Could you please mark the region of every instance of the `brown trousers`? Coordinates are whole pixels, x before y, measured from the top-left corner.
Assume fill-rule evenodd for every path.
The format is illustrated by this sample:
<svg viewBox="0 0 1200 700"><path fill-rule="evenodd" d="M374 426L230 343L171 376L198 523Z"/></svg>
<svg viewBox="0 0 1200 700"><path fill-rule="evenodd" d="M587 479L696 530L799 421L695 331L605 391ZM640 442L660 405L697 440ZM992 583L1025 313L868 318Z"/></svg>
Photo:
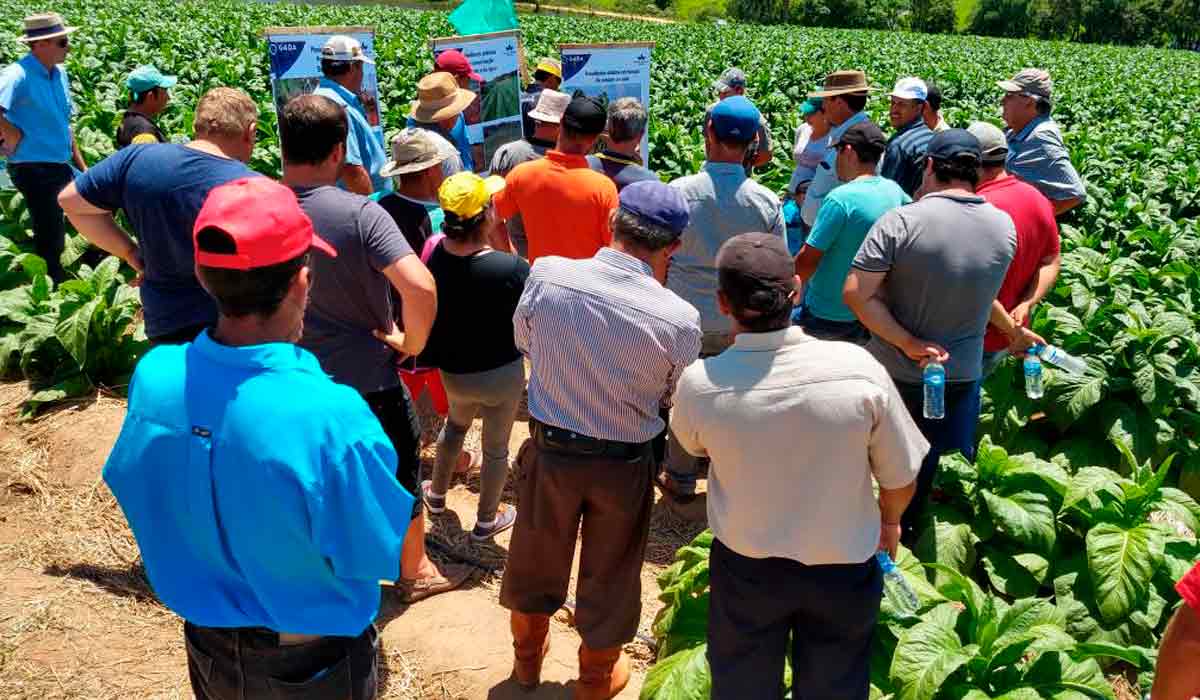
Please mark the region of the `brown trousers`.
<svg viewBox="0 0 1200 700"><path fill-rule="evenodd" d="M582 521L582 540L575 617L576 627L587 646L598 649L618 646L632 639L639 627L641 608L641 572L653 502L652 478L655 467L649 448L632 460L570 454L547 449L534 439L527 442L517 457L520 470L518 485L519 507L499 598L504 608L530 614L554 614L566 601L577 536Z"/></svg>

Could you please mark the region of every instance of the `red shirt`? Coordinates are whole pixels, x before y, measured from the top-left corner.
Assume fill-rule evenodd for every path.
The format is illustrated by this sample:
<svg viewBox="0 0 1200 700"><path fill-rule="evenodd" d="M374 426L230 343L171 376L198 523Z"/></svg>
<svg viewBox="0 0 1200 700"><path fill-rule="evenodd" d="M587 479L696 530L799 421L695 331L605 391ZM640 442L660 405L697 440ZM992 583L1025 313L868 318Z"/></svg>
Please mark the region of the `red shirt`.
<svg viewBox="0 0 1200 700"><path fill-rule="evenodd" d="M1010 175L1005 175L998 179L978 186L976 192L990 203L1008 214L1013 220L1017 235L1016 251L997 297L1005 309L1011 311L1017 304L1023 293L1035 276L1044 258L1058 255L1060 251L1059 230L1055 219L1053 206L1048 199L1032 186ZM1003 333L989 324L984 343L984 352L996 352L1008 347L1009 341Z"/></svg>
<svg viewBox="0 0 1200 700"><path fill-rule="evenodd" d="M1176 589L1184 601L1196 612L1200 614L1200 563L1198 563L1182 578L1176 583Z"/></svg>
<svg viewBox="0 0 1200 700"><path fill-rule="evenodd" d="M517 213L521 213L528 242L528 259L531 264L540 256L553 255L577 259L590 258L611 241L609 217L619 203L616 185L605 175L591 170L585 157L549 150L544 158L520 164L507 175L505 189L496 194L493 201L501 218L507 220Z"/></svg>

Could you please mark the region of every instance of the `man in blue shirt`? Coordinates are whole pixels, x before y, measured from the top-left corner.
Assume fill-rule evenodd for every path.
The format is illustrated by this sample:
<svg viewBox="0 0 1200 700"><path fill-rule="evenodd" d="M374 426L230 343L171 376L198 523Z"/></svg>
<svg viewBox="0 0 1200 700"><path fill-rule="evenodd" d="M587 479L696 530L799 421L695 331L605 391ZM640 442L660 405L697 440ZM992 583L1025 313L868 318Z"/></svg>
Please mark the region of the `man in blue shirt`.
<svg viewBox="0 0 1200 700"><path fill-rule="evenodd" d="M875 89L868 85L865 74L861 71L849 70L830 73L826 78L822 90L807 94L809 98L822 98L822 110L831 125L828 142L830 146L816 170L801 207L801 215L804 223L810 228L814 225L824 197L840 184L836 171L836 152L832 147L851 126L868 119L864 111L870 90Z"/></svg>
<svg viewBox="0 0 1200 700"><path fill-rule="evenodd" d="M50 277L57 282L66 278L60 260L65 242L65 224L62 210L56 200L57 194L73 179L72 162L81 171L88 169L74 139L70 123L74 110L67 73L61 66L70 50L69 35L77 29L66 26L60 15L49 13L24 18L24 34L17 39L29 47L29 54L0 72L0 156L8 157L8 171L15 188L22 193L30 213L34 234L35 252L46 261Z"/></svg>
<svg viewBox="0 0 1200 700"><path fill-rule="evenodd" d="M422 128L433 132L449 141L458 151L464 171L475 171L475 163L463 113L476 98L475 93L461 87L450 73L439 71L425 76L417 83L418 99L414 103L406 124L409 128Z"/></svg>
<svg viewBox="0 0 1200 700"><path fill-rule="evenodd" d="M347 139L345 162L339 174L338 184L344 189L363 195L392 190L391 180L379 174L387 158L381 134L374 131L359 96L364 81L366 65L374 65L374 61L366 55L360 42L349 36L338 35L330 38L323 47L321 53L321 68L323 77L314 93L331 99L344 108L350 123L350 133Z"/></svg>
<svg viewBox="0 0 1200 700"><path fill-rule="evenodd" d="M1071 160L1058 125L1050 118L1051 108L1052 81L1048 72L1031 67L1019 72L1010 80L998 81L997 85L1005 92L1002 102L1002 116L1007 126L1008 152L1006 167L1009 173L1031 184L1051 201L1058 216L1081 204L1087 196L1085 186Z"/></svg>
<svg viewBox="0 0 1200 700"><path fill-rule="evenodd" d="M924 80L910 77L899 80L890 94L889 120L896 131L888 142L880 171L881 175L895 182L910 196L914 196L922 182L928 145L934 134L924 121L924 106L929 92Z"/></svg>
<svg viewBox="0 0 1200 700"><path fill-rule="evenodd" d="M132 380L126 420L103 472L118 501L137 540L151 586L164 604L183 618L190 679L196 697L206 700L273 698L282 684L294 698L375 698L377 635L373 624L380 602L379 580L394 578L413 500L392 478L398 457L368 407L353 389L333 383L310 353L297 347L310 285L310 248L330 257L337 253L315 234L291 190L266 178L251 176L213 189L196 221L194 233L197 274L220 308L217 326L188 344L155 348L142 359Z"/></svg>
<svg viewBox="0 0 1200 700"><path fill-rule="evenodd" d="M141 277L140 290L148 336L152 344L184 343L193 340L201 330L216 323L217 307L196 279L190 230L211 188L254 173L244 164L251 158L257 129L257 106L243 91L220 86L207 92L197 104L194 121L195 139L185 145L155 144L129 146L109 157L61 191L58 201L79 232L98 247L125 260ZM123 209L136 235L136 241L116 224L114 211Z"/></svg>

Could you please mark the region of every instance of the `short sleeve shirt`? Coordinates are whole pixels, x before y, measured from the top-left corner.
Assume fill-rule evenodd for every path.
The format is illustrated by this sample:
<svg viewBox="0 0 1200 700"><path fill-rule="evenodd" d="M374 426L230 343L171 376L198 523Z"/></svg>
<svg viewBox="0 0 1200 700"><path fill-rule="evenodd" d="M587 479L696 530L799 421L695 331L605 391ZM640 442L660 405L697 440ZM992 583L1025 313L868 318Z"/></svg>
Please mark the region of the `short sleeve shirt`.
<svg viewBox="0 0 1200 700"><path fill-rule="evenodd" d="M1053 202L1074 198L1086 198L1085 185L1071 161L1057 124L1046 117L1042 116L1034 119L1019 132L1006 131L1009 151L1006 162L1008 172L1031 184Z"/></svg>
<svg viewBox="0 0 1200 700"><path fill-rule="evenodd" d="M947 382L973 382L981 376L983 340L992 306L1016 250L1016 233L1010 217L977 195L931 193L916 203L886 212L871 229L853 261L853 267L868 272L887 273L882 288L889 308L896 321L914 336L940 344L951 354L946 366ZM902 350L873 335L866 348L883 364L895 381L908 384L921 384L922 370Z"/></svg>
<svg viewBox="0 0 1200 700"><path fill-rule="evenodd" d="M70 121L75 109L71 96L67 70L62 66L56 66L48 71L31 53L0 71L0 108L8 121L22 131L22 137L14 153L8 160L12 163L66 163L72 159L72 139Z"/></svg>
<svg viewBox="0 0 1200 700"><path fill-rule="evenodd" d="M841 184L835 171L836 151L830 146L838 141L851 126L870 120L865 112L858 112L841 124L833 127L829 133L824 154L815 171L802 206L801 214L804 222L810 226L814 225L824 197L835 188Z"/></svg>
<svg viewBox="0 0 1200 700"><path fill-rule="evenodd" d="M216 305L195 277L192 232L196 218L210 190L217 186L255 173L239 161L209 154L184 145L170 144L126 146L75 179L79 194L92 205L111 211L124 210L136 235L145 267L144 279L139 289L143 306L147 334L152 338L197 325L216 323Z"/></svg>
<svg viewBox="0 0 1200 700"><path fill-rule="evenodd" d="M881 165L880 174L896 182L911 197L921 185L925 168L926 155L933 133L924 122L921 116L911 123L903 127L890 139Z"/></svg>
<svg viewBox="0 0 1200 700"><path fill-rule="evenodd" d="M166 141L166 137L153 121L141 113L126 110L122 118L122 122L117 132L116 139L117 147L121 148L134 144L162 143Z"/></svg>
<svg viewBox="0 0 1200 700"><path fill-rule="evenodd" d="M390 215L397 225L411 248L414 252L422 250L426 242L440 232L444 215L438 203L421 201L393 192L377 199L378 204Z"/></svg>
<svg viewBox="0 0 1200 700"><path fill-rule="evenodd" d="M1200 614L1200 562L1190 569L1184 577L1178 581L1175 587L1184 602L1198 614Z"/></svg>
<svg viewBox="0 0 1200 700"><path fill-rule="evenodd" d="M314 94L324 96L336 102L346 110L350 128L350 132L346 141L346 162L351 165L357 165L363 167L371 178L373 190L377 192L388 191L392 189L391 179L380 176L380 172L387 161L387 155L382 142L382 134L372 127L366 115L364 107L358 97L341 85L327 78L322 78Z"/></svg>
<svg viewBox="0 0 1200 700"><path fill-rule="evenodd" d="M311 256L312 284L301 345L315 354L323 367L338 383L346 384L365 394L394 388L400 382L395 364L396 354L390 347L373 336L373 330L389 331L397 316L390 282L382 272L387 266L414 252L398 227L385 209L367 198L332 187L296 189L302 208L312 221L315 231L338 252L336 259L317 253Z"/></svg>
<svg viewBox="0 0 1200 700"><path fill-rule="evenodd" d="M460 170L474 171L475 167L470 140L464 116L460 114L454 125L448 132L443 130L437 124L417 122L412 116L407 117L406 126L410 128L422 128L437 134L443 138L455 148L458 158Z"/></svg>
<svg viewBox="0 0 1200 700"><path fill-rule="evenodd" d="M628 185L640 181L660 181L659 177L652 171L642 166L640 161L634 160L615 152L606 151L596 155L588 155L587 160L590 168L611 178L619 191Z"/></svg>
<svg viewBox="0 0 1200 700"><path fill-rule="evenodd" d="M843 287L852 262L869 230L882 215L891 210L911 202L911 198L892 180L878 175L854 180L832 191L824 200L815 225L807 240L807 244L823 252L818 267L806 285L804 303L813 315L823 319L841 322L855 321L856 317L842 299Z"/></svg>

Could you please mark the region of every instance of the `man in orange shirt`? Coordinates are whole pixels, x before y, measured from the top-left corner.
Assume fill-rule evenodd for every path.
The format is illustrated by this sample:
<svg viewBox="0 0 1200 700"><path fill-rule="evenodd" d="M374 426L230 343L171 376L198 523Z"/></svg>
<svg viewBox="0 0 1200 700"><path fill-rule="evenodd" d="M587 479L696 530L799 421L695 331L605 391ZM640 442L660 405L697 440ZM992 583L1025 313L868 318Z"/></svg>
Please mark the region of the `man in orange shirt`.
<svg viewBox="0 0 1200 700"><path fill-rule="evenodd" d="M507 220L519 213L523 219L528 242L528 259L532 264L538 257L552 255L577 259L589 258L611 241L610 214L618 205L617 189L609 178L590 169L586 157L607 124L606 110L594 99L577 94L563 115L555 149L549 150L543 159L520 164L506 176L506 188L495 196L494 203L500 218Z"/></svg>

